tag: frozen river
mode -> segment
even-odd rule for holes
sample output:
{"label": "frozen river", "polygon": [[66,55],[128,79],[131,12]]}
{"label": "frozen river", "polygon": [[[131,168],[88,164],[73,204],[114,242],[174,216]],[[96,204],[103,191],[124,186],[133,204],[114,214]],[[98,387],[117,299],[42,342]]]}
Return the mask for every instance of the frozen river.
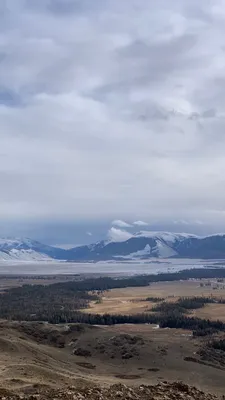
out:
{"label": "frozen river", "polygon": [[13,262],[0,262],[0,275],[55,275],[62,274],[66,275],[83,274],[113,275],[120,276],[124,276],[140,274],[155,274],[161,272],[174,272],[186,269],[197,268],[206,268],[218,266],[219,267],[225,267],[225,260],[204,260],[182,259],[159,259],[146,262],[131,262],[121,263],[109,262],[87,263],[81,263],[51,262]]}

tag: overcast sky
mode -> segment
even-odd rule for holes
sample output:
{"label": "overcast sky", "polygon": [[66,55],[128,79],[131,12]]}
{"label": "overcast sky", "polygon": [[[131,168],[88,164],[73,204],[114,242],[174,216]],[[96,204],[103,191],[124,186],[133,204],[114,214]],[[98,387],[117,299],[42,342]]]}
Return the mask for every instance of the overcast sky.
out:
{"label": "overcast sky", "polygon": [[[50,232],[54,231],[54,241],[72,241],[78,228],[82,231],[82,239],[92,240],[92,230],[111,225],[111,221],[120,219],[129,225],[139,221],[149,224],[149,228],[157,226],[181,231],[224,230],[225,212],[225,0],[13,0],[1,0],[0,7],[0,235],[21,233],[53,240]],[[64,229],[68,237],[64,239],[60,226]],[[69,237],[67,227],[72,229]]]}

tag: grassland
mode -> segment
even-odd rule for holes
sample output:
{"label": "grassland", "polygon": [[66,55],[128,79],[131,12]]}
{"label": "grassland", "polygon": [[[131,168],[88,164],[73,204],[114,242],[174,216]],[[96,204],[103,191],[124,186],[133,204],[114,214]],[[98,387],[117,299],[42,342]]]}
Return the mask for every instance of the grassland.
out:
{"label": "grassland", "polygon": [[[114,314],[135,314],[149,311],[156,304],[145,299],[149,297],[162,298],[169,302],[175,302],[181,297],[191,297],[200,296],[207,297],[211,296],[218,299],[223,298],[225,299],[225,284],[214,279],[210,281],[206,280],[197,280],[153,283],[149,286],[145,287],[113,289],[106,291],[102,294],[100,302],[91,302],[89,307],[85,312],[97,314],[103,314],[107,313]],[[225,322],[225,304],[209,304],[201,309],[196,310],[191,314],[201,318],[219,319]]]}

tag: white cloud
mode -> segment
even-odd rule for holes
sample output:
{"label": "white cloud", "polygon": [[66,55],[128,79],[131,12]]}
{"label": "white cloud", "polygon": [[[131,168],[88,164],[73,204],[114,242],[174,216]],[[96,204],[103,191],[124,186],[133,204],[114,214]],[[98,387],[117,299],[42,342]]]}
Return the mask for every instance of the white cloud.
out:
{"label": "white cloud", "polygon": [[132,225],[127,223],[127,222],[120,220],[114,220],[113,222],[112,220],[112,225],[120,228],[127,228],[132,227]]}
{"label": "white cloud", "polygon": [[92,236],[92,233],[91,232],[87,232],[85,233],[89,236]]}
{"label": "white cloud", "polygon": [[108,236],[109,240],[110,240],[114,242],[122,242],[127,240],[130,239],[133,235],[128,232],[124,230],[119,229],[112,227],[108,232]]}
{"label": "white cloud", "polygon": [[205,224],[200,220],[191,220],[187,221],[182,219],[180,220],[176,220],[172,222],[176,225],[184,225],[188,226],[188,225],[190,226],[201,225]]}
{"label": "white cloud", "polygon": [[200,220],[195,220],[193,223],[197,225],[204,225],[202,221]]}
{"label": "white cloud", "polygon": [[133,225],[138,226],[148,226],[150,225],[146,222],[140,220],[138,221],[133,222]]}
{"label": "white cloud", "polygon": [[158,220],[200,220],[204,222],[224,225],[225,179],[224,173],[225,165],[224,153],[225,141],[225,63],[224,50],[225,18],[224,1],[164,0],[157,2],[142,0],[111,0],[99,1],[79,0],[75,2],[67,0],[32,2],[21,0],[0,2],[0,137],[1,141],[0,158],[1,197],[0,202],[0,220],[21,219],[68,219],[111,220],[120,215],[123,219]]}
{"label": "white cloud", "polygon": [[178,220],[174,221],[174,224],[177,225],[190,225],[190,222],[189,222],[185,220],[181,219],[182,220]]}

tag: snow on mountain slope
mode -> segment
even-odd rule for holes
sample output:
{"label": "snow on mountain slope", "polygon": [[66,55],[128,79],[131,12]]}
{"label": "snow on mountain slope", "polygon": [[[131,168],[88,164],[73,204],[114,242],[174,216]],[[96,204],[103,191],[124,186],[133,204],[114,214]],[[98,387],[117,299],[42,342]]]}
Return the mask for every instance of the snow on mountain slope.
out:
{"label": "snow on mountain slope", "polygon": [[144,259],[147,257],[149,257],[151,253],[151,248],[149,244],[147,244],[144,249],[140,250],[137,251],[129,254],[125,256],[117,256],[124,259],[135,259],[139,258]]}
{"label": "snow on mountain slope", "polygon": [[41,261],[51,261],[54,260],[50,257],[44,254],[42,254],[32,250],[22,250],[12,249],[7,253],[3,251],[0,251],[0,261]]}
{"label": "snow on mountain slope", "polygon": [[11,238],[0,238],[0,250],[22,249],[34,249],[38,248],[43,249],[50,249],[53,247],[46,245],[45,245],[37,241],[27,238],[15,238],[9,237]]}
{"label": "snow on mountain slope", "polygon": [[146,259],[150,257],[163,258],[169,258],[175,256],[177,256],[177,252],[172,249],[172,248],[161,242],[159,241],[161,240],[156,240],[156,246],[155,246],[151,248],[149,244],[146,245],[143,249],[129,254],[125,256],[116,256],[116,258],[129,259]]}
{"label": "snow on mountain slope", "polygon": [[37,241],[32,240],[28,238],[0,238],[0,261],[10,261],[14,260],[21,261],[49,261],[55,259],[66,259],[65,254],[66,251],[62,249],[58,249],[50,246],[45,245]]}
{"label": "snow on mountain slope", "polygon": [[161,258],[168,258],[172,257],[177,256],[177,252],[169,246],[168,245],[164,243],[159,240],[156,240],[157,245],[156,252],[158,257]]}

